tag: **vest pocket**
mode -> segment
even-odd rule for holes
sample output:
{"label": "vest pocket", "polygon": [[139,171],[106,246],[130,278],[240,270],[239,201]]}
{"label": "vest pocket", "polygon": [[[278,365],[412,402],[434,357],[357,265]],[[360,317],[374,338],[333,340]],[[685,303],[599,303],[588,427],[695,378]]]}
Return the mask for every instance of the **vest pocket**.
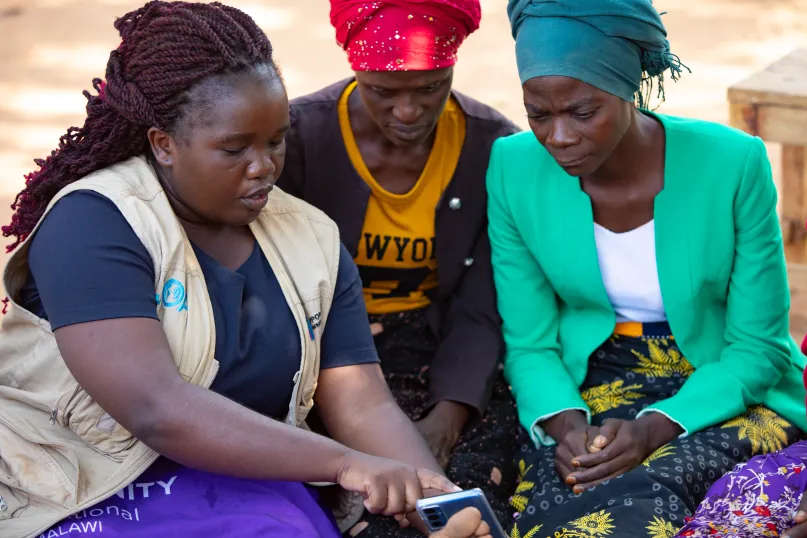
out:
{"label": "vest pocket", "polygon": [[5,483],[11,478],[0,471],[0,522],[17,517],[27,508],[30,502],[30,497],[18,489],[13,488]]}
{"label": "vest pocket", "polygon": [[93,450],[118,462],[123,461],[128,454],[128,450],[138,441],[126,429],[121,426],[93,400],[87,392],[77,385],[75,389],[62,396],[56,404],[52,418],[60,425],[70,429],[90,446]]}
{"label": "vest pocket", "polygon": [[[74,506],[76,501],[76,483],[64,471],[75,465],[75,462],[65,460],[63,468],[49,453],[44,446],[24,438],[0,422],[0,495],[7,506],[5,510],[0,510],[0,521],[25,508],[29,503],[29,494],[50,503],[65,507]],[[77,471],[72,477],[77,478]]]}

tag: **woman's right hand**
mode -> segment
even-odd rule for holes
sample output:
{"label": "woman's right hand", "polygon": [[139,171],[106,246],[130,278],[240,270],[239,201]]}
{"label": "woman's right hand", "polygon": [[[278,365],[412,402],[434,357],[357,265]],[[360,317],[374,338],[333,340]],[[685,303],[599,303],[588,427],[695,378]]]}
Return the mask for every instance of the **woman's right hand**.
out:
{"label": "woman's right hand", "polygon": [[390,516],[415,512],[416,502],[424,497],[423,491],[429,489],[444,493],[462,491],[459,487],[450,482],[446,477],[429,470],[415,467],[396,461],[351,451],[346,457],[337,475],[337,483],[347,490],[356,492],[364,496],[364,506],[370,513]]}
{"label": "woman's right hand", "polygon": [[556,469],[562,481],[566,482],[569,475],[578,468],[572,464],[574,458],[588,453],[593,441],[597,436],[599,428],[589,425],[585,416],[580,410],[568,410],[560,413],[543,422],[542,426],[548,435],[555,439],[557,443],[555,458]]}

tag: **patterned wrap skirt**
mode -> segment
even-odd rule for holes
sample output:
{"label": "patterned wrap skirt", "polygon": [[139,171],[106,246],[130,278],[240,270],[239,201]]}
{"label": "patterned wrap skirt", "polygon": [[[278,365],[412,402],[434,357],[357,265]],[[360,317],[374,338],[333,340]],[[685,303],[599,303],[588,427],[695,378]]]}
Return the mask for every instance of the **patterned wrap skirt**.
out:
{"label": "patterned wrap skirt", "polygon": [[[555,447],[535,447],[524,431],[517,464],[520,471],[519,483],[510,502],[515,511],[510,532],[512,538],[587,538],[613,536],[623,538],[666,538],[674,536],[693,514],[712,484],[737,465],[757,455],[779,450],[796,440],[800,434],[797,428],[767,408],[754,406],[744,414],[722,424],[674,440],[654,452],[639,467],[579,495],[561,481],[555,469]],[[609,418],[634,419],[641,410],[676,393],[694,370],[678,348],[667,323],[637,324],[619,324],[615,334],[592,355],[581,393],[592,412],[592,421],[596,426]]]}
{"label": "patterned wrap skirt", "polygon": [[[516,485],[516,470],[512,463],[513,455],[517,449],[520,429],[512,396],[503,378],[499,374],[487,411],[483,417],[468,424],[452,454],[446,475],[463,489],[478,487],[482,489],[499,519],[504,522],[510,517],[509,498]],[[370,317],[370,323],[380,323],[385,330],[374,338],[385,378],[398,404],[413,421],[422,418],[427,411],[429,376],[429,365],[438,348],[438,342],[428,325],[423,309],[406,312]],[[394,519],[365,513],[365,518],[347,534],[358,535],[363,538],[401,536],[414,538],[422,535],[413,528],[401,530]]]}
{"label": "patterned wrap skirt", "polygon": [[781,536],[794,525],[793,521],[802,496],[807,489],[807,442],[801,441],[777,452],[752,458],[748,463],[739,464],[734,470],[717,481],[711,488],[695,514],[679,532],[677,536],[688,537],[738,538],[773,537]]}

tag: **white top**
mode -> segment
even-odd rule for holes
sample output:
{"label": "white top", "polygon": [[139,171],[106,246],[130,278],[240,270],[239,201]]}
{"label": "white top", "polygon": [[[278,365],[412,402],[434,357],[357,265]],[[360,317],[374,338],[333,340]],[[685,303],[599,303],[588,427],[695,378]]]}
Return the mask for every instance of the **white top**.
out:
{"label": "white top", "polygon": [[[667,320],[659,283],[656,257],[654,220],[638,228],[624,233],[615,233],[595,223],[595,237],[601,275],[610,301],[616,313],[617,322],[633,321],[638,322],[662,322]],[[535,443],[547,446],[555,444],[555,440],[548,436],[539,424],[568,409],[574,409],[585,413],[589,424],[591,423],[591,410],[583,407],[565,409],[537,418],[530,429],[531,437]],[[648,408],[638,412],[637,418],[649,413],[660,412],[673,422],[679,425],[684,432],[682,438],[688,434],[685,427],[661,411]]]}
{"label": "white top", "polygon": [[657,268],[654,220],[626,233],[615,233],[595,223],[595,237],[601,274],[610,301],[616,313],[617,322],[661,322],[667,320],[662,298]]}

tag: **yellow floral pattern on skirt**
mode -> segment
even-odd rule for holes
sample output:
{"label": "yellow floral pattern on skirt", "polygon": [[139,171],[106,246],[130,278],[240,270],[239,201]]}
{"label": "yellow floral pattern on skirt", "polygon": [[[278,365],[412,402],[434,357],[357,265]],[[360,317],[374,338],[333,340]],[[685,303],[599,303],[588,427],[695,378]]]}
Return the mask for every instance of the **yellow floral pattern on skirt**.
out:
{"label": "yellow floral pattern on skirt", "polygon": [[[612,534],[615,527],[611,514],[603,510],[598,512],[586,515],[569,523],[569,528],[564,528],[560,531],[555,532],[553,536],[546,538],[592,538],[608,536]],[[535,537],[540,530],[542,525],[535,526],[523,535],[516,524],[511,533],[511,538],[530,538]]]}
{"label": "yellow floral pattern on skirt", "polygon": [[654,517],[653,521],[649,522],[648,526],[646,527],[648,532],[649,538],[673,538],[677,531],[675,527],[673,527],[672,523],[663,519],[658,517]]}
{"label": "yellow floral pattern on skirt", "polygon": [[675,448],[669,444],[666,444],[658,449],[645,459],[642,465],[649,467],[652,462],[659,460],[674,453],[675,452]]}
{"label": "yellow floral pattern on skirt", "polygon": [[790,427],[790,423],[771,410],[761,406],[757,406],[750,409],[744,414],[724,424],[721,428],[739,428],[738,435],[739,439],[748,439],[751,443],[753,454],[768,453],[781,450],[788,444],[788,435],[785,428]]}
{"label": "yellow floral pattern on skirt", "polygon": [[516,523],[511,531],[510,538],[535,538],[542,526],[542,525],[535,526],[527,532],[522,535]]}
{"label": "yellow floral pattern on skirt", "polygon": [[593,416],[625,405],[630,405],[636,400],[642,397],[642,394],[634,391],[642,388],[642,384],[635,384],[624,386],[624,381],[620,379],[612,382],[592,387],[581,392],[581,396],[589,407]]}
{"label": "yellow floral pattern on skirt", "polygon": [[670,377],[674,375],[689,376],[694,372],[694,368],[678,349],[667,346],[667,340],[645,339],[649,352],[649,357],[636,350],[630,350],[638,358],[637,367],[630,369],[635,373],[653,377]]}
{"label": "yellow floral pattern on skirt", "polygon": [[535,487],[535,483],[531,481],[525,480],[525,475],[533,466],[527,466],[525,460],[520,460],[518,464],[518,483],[514,494],[510,500],[510,505],[519,512],[523,511],[527,507],[530,498],[524,494],[531,491]]}

